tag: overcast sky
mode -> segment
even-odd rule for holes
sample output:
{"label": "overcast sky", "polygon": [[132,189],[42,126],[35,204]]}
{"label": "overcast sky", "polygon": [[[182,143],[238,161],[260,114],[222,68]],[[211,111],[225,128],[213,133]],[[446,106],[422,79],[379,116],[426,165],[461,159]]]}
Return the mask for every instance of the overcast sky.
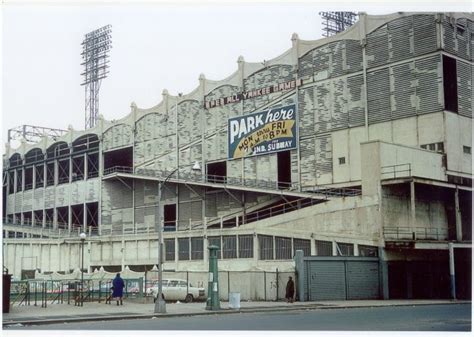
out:
{"label": "overcast sky", "polygon": [[86,33],[108,24],[112,25],[112,47],[109,77],[101,82],[99,111],[108,120],[122,118],[128,114],[132,100],[141,108],[148,108],[160,103],[163,89],[175,96],[179,91],[185,94],[197,87],[199,74],[204,73],[207,79],[218,80],[225,78],[237,69],[237,57],[242,54],[247,62],[259,62],[276,57],[291,47],[291,36],[294,31],[304,40],[321,39],[321,21],[317,12],[324,10],[354,10],[377,14],[411,10],[472,11],[469,1],[458,1],[456,7],[447,8],[443,1],[402,1],[392,2],[373,2],[348,6],[338,2],[310,2],[286,3],[277,2],[251,3],[236,2],[223,4],[206,2],[173,4],[168,3],[123,3],[70,5],[66,3],[44,4],[9,2],[3,5],[2,44],[2,141],[7,142],[7,129],[24,124],[66,129],[69,124],[76,129],[84,129],[84,89],[81,76],[81,43]]}

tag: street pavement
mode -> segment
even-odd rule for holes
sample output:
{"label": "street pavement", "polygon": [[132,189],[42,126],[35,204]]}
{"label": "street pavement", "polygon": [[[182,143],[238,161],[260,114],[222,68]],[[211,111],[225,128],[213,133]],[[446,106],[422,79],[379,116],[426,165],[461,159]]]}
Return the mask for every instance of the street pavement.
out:
{"label": "street pavement", "polygon": [[10,312],[3,314],[3,327],[13,326],[49,324],[71,322],[79,322],[113,320],[134,319],[143,319],[157,317],[173,317],[186,316],[262,312],[273,312],[299,310],[324,309],[359,308],[405,306],[455,304],[472,303],[468,301],[434,300],[368,300],[334,301],[301,302],[287,303],[282,301],[274,302],[242,301],[239,309],[229,307],[229,302],[221,302],[219,311],[205,310],[206,302],[182,303],[166,303],[166,314],[154,314],[154,303],[141,300],[125,300],[122,306],[117,306],[115,302],[109,304],[94,302],[84,302],[83,307],[72,304],[48,304],[45,309],[39,305],[20,306],[16,305],[10,308]]}

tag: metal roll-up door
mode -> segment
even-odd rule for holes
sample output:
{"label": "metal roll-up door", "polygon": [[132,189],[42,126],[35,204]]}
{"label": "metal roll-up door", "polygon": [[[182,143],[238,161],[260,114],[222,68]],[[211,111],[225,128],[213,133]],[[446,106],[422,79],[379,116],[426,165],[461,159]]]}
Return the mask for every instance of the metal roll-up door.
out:
{"label": "metal roll-up door", "polygon": [[346,261],[346,271],[347,293],[347,300],[364,299],[379,299],[379,265],[377,261]]}
{"label": "metal roll-up door", "polygon": [[344,261],[311,261],[309,264],[308,282],[309,290],[309,301],[320,300],[346,300],[345,270]]}

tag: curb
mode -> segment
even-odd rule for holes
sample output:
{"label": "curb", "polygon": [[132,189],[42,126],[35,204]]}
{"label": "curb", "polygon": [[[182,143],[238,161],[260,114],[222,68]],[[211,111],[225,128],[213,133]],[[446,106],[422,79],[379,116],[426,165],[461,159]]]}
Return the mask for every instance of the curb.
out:
{"label": "curb", "polygon": [[341,309],[364,308],[415,306],[444,305],[463,304],[470,304],[472,301],[449,301],[441,303],[394,303],[378,305],[354,305],[350,306],[346,305],[322,304],[314,304],[290,306],[264,307],[257,307],[241,308],[237,310],[228,308],[218,310],[199,312],[155,314],[142,314],[103,316],[75,317],[56,319],[20,320],[3,321],[3,327],[20,324],[25,325],[42,325],[62,323],[90,322],[95,321],[108,321],[128,319],[149,319],[194,316],[219,315],[226,314],[251,313],[260,312],[277,312],[288,311],[328,309]]}

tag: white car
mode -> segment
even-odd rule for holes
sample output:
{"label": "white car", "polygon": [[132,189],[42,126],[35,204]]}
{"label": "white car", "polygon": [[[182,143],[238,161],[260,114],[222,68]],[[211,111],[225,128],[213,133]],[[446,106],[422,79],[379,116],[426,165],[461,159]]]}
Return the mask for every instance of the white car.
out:
{"label": "white car", "polygon": [[[197,300],[203,300],[205,297],[205,289],[193,286],[185,280],[177,279],[164,279],[162,285],[162,290],[163,296],[166,301],[183,301],[188,303]],[[146,290],[147,295],[151,295],[154,296],[154,301],[156,301],[158,294],[158,282]]]}

